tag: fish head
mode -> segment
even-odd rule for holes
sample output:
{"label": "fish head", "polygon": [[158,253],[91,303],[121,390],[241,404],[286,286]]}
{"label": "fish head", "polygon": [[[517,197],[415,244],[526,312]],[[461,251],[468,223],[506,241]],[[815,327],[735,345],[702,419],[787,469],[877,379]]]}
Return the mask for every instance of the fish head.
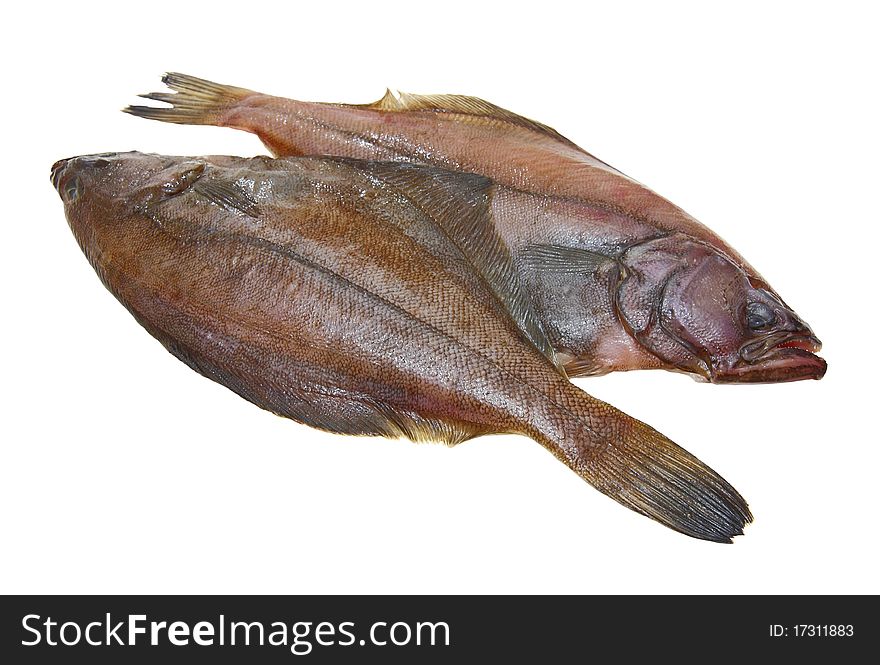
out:
{"label": "fish head", "polygon": [[100,274],[100,264],[111,247],[124,243],[128,234],[136,224],[142,224],[143,214],[152,204],[166,200],[189,187],[202,175],[206,166],[204,161],[181,157],[169,157],[133,152],[121,153],[106,153],[74,157],[60,160],[52,166],[51,180],[64,204],[67,219],[81,247]]}
{"label": "fish head", "polygon": [[134,152],[120,153],[105,153],[61,159],[52,166],[51,180],[69,212],[86,212],[96,205],[106,210],[118,208],[141,209],[152,201],[168,198],[184,190],[202,175],[206,167],[205,161],[182,157],[170,157]]}
{"label": "fish head", "polygon": [[822,344],[809,327],[760,277],[750,274],[724,254],[709,245],[685,236],[676,235],[639,245],[625,255],[624,270],[632,271],[622,281],[617,297],[635,337],[653,353],[675,369],[695,374],[713,383],[769,383],[822,378],[827,368],[825,361],[817,356]]}

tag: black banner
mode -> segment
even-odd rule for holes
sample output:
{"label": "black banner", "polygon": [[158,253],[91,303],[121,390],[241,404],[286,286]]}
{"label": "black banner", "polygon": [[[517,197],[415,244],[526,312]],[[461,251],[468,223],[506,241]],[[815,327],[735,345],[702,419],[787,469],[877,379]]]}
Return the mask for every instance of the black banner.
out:
{"label": "black banner", "polygon": [[627,659],[636,655],[667,656],[686,661],[738,653],[824,656],[837,658],[866,653],[865,648],[877,642],[878,616],[875,597],[807,596],[562,596],[180,596],[9,596],[2,598],[2,658],[5,663],[66,662],[75,657],[91,663],[148,662],[347,662],[364,661],[437,663],[477,656],[524,659],[590,658],[604,653]]}

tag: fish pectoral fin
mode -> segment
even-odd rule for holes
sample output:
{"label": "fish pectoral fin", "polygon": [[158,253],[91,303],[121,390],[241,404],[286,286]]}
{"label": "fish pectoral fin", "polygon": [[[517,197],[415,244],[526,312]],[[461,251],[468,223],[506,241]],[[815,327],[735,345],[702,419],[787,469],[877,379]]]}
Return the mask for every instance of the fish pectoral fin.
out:
{"label": "fish pectoral fin", "polygon": [[517,257],[520,264],[534,271],[564,273],[594,273],[607,264],[617,262],[615,257],[582,248],[542,244],[536,244],[527,246],[520,250]]}
{"label": "fish pectoral fin", "polygon": [[588,358],[574,358],[564,363],[564,368],[568,377],[573,378],[592,376],[599,376],[609,373],[610,369],[607,366]]}
{"label": "fish pectoral fin", "polygon": [[497,230],[491,208],[492,182],[483,176],[416,165],[383,162],[366,164],[366,169],[412,202],[434,221],[485,281],[497,299],[522,332],[535,347],[562,370],[552,346],[530,299],[527,295],[508,249]]}
{"label": "fish pectoral fin", "polygon": [[163,76],[162,82],[177,93],[150,93],[138,95],[143,98],[170,104],[170,108],[142,106],[128,106],[122,111],[140,117],[178,124],[220,125],[224,116],[228,110],[236,105],[243,99],[257,93],[250,90],[216,83],[184,74],[170,72]]}
{"label": "fish pectoral fin", "polygon": [[261,212],[257,203],[251,198],[249,194],[233,181],[213,179],[199,179],[192,187],[193,191],[208,201],[221,206],[234,213],[239,213],[255,219],[259,218]]}
{"label": "fish pectoral fin", "polygon": [[399,92],[396,96],[389,88],[383,97],[375,102],[363,105],[347,105],[353,107],[366,108],[379,111],[402,112],[424,111],[438,113],[447,113],[467,116],[476,120],[492,120],[514,125],[538,132],[580,150],[575,144],[547,125],[524,117],[477,97],[451,94],[421,95]]}

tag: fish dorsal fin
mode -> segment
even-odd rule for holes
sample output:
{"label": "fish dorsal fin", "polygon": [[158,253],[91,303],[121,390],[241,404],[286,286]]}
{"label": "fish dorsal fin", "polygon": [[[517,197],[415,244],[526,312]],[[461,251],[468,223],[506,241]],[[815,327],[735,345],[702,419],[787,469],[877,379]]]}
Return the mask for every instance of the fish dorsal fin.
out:
{"label": "fish dorsal fin", "polygon": [[407,110],[402,108],[401,107],[401,103],[397,96],[395,96],[391,89],[386,89],[386,91],[382,98],[372,103],[364,105],[358,105],[364,108],[369,108],[382,111],[396,111]]}
{"label": "fish dorsal fin", "polygon": [[434,221],[488,285],[502,305],[531,343],[559,367],[555,354],[530,300],[527,296],[507,247],[497,231],[491,209],[492,181],[482,176],[416,165],[372,161],[364,166],[367,171],[404,196]]}
{"label": "fish dorsal fin", "polygon": [[511,124],[544,134],[573,147],[578,148],[572,142],[547,125],[524,117],[477,97],[461,95],[444,94],[436,95],[419,95],[401,92],[396,95],[388,88],[383,97],[377,101],[360,107],[381,111],[405,112],[424,111],[428,112],[456,114]]}
{"label": "fish dorsal fin", "polygon": [[562,273],[593,273],[606,264],[616,262],[616,258],[608,255],[576,247],[537,244],[527,246],[520,251],[518,255],[519,262],[526,267],[536,271]]}

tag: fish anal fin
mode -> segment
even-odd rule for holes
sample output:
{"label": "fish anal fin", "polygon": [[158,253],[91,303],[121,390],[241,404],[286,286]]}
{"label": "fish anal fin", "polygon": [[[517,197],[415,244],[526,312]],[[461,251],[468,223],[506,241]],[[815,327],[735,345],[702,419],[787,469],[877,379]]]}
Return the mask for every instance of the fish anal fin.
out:
{"label": "fish anal fin", "polygon": [[558,366],[554,350],[523,286],[509,251],[497,230],[491,210],[492,181],[482,176],[416,165],[392,163],[370,163],[365,168],[385,184],[392,187],[416,205],[438,225],[488,285],[500,303],[529,341],[543,354]]}
{"label": "fish anal fin", "polygon": [[452,446],[485,433],[485,429],[466,423],[452,422],[439,418],[427,417],[380,403],[366,396],[341,393],[337,391],[325,392],[318,389],[285,394],[279,399],[272,400],[268,410],[312,427],[339,434],[367,436],[380,436],[388,438],[405,438],[415,442],[435,442]]}
{"label": "fish anal fin", "polygon": [[418,442],[437,442],[449,445],[454,445],[488,432],[485,428],[474,424],[448,421],[438,417],[426,417],[384,404],[364,395],[350,393],[339,389],[316,386],[302,386],[282,387],[263,377],[250,376],[244,371],[234,371],[157,332],[156,335],[169,351],[195,371],[217,382],[263,409],[312,427],[334,433],[358,436],[379,436],[391,438],[406,438]]}

